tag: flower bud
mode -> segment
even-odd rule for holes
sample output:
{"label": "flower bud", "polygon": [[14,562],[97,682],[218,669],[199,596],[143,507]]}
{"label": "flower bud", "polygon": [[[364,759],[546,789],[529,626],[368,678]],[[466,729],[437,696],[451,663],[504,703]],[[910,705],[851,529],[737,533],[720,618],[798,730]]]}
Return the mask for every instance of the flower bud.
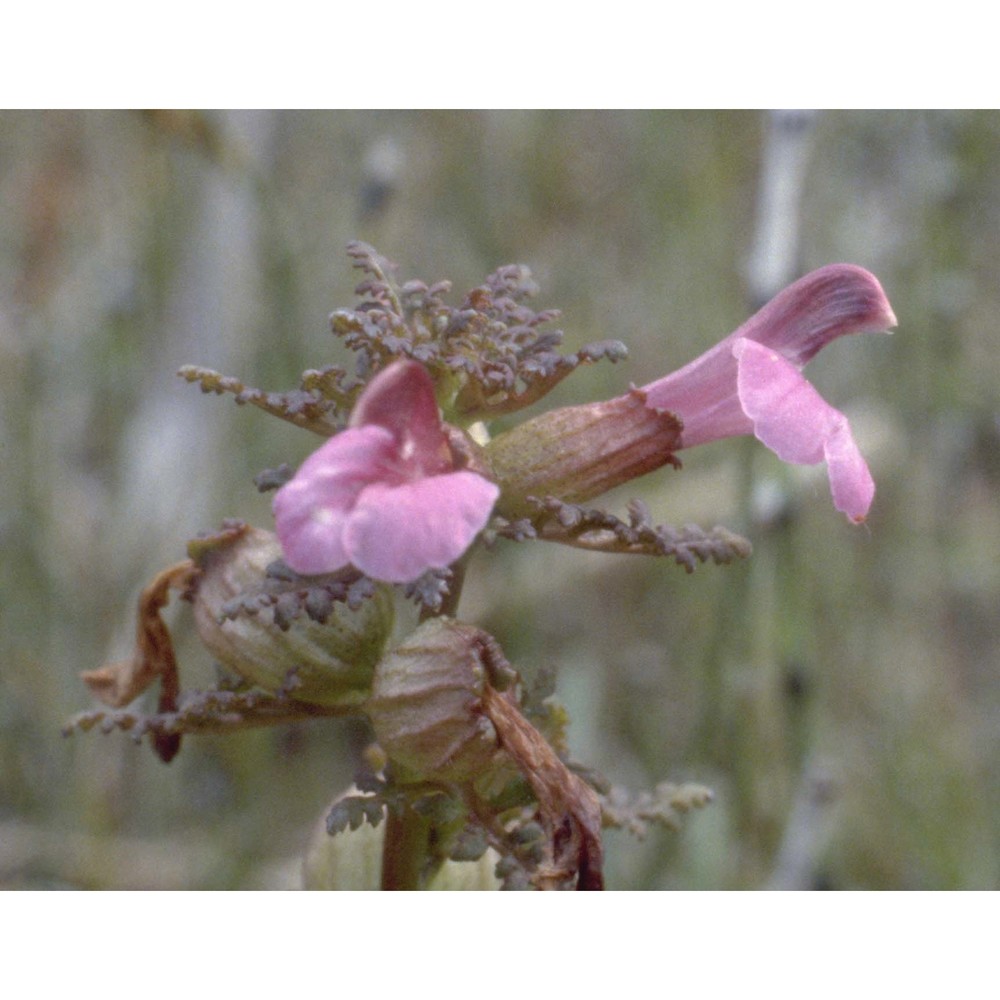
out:
{"label": "flower bud", "polygon": [[465,785],[482,803],[492,793],[499,793],[518,772],[527,781],[537,802],[537,817],[543,836],[531,881],[539,887],[551,888],[573,883],[580,889],[602,888],[601,806],[593,790],[568,768],[544,737],[521,712],[517,695],[518,676],[493,638],[480,629],[442,617],[424,621],[404,644],[385,656],[376,668],[371,697],[364,706],[379,742],[391,761],[417,778]]}
{"label": "flower bud", "polygon": [[303,614],[293,619],[285,630],[275,623],[273,609],[265,606],[251,613],[246,609],[234,618],[225,617],[224,610],[233,599],[260,589],[268,565],[281,557],[280,543],[273,534],[241,524],[209,539],[191,543],[190,552],[202,572],[194,586],[194,614],[200,638],[220,663],[252,683],[271,691],[282,689],[292,674],[296,680],[289,694],[297,700],[327,706],[354,706],[360,704],[369,692],[374,666],[383,650],[393,625],[393,594],[389,587],[381,586],[355,609],[336,601],[323,624]]}
{"label": "flower bud", "polygon": [[[486,688],[509,688],[516,676],[508,666],[509,674],[490,676],[495,664],[505,662],[494,657],[495,642],[480,629],[443,617],[426,620],[401,646],[384,656],[375,671],[372,694],[365,706],[380,745],[394,762],[419,774],[447,781],[466,782],[490,776],[509,761],[500,746],[495,727],[484,712],[483,698]],[[498,697],[513,698],[509,692]]]}

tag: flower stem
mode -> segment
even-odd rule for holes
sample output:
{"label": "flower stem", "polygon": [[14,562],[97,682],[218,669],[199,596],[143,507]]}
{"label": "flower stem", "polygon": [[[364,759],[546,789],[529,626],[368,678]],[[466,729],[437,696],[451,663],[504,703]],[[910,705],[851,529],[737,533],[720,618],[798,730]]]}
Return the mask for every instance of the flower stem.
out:
{"label": "flower stem", "polygon": [[423,888],[421,876],[426,863],[432,825],[430,820],[420,815],[407,805],[398,813],[390,810],[387,815],[382,857],[381,890],[386,891],[417,890]]}
{"label": "flower stem", "polygon": [[[433,826],[432,821],[422,816],[407,805],[399,813],[389,810],[386,821],[382,858],[381,887],[382,891],[414,890],[421,889],[429,867],[429,849]],[[470,550],[450,567],[452,575],[449,590],[440,608],[433,613],[424,608],[420,616],[421,622],[442,615],[455,616],[459,604]]]}

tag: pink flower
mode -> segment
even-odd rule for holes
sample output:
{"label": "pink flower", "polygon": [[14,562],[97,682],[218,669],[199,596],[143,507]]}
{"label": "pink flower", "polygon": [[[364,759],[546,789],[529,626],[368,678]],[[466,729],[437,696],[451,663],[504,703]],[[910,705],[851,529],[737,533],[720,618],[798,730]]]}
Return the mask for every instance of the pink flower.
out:
{"label": "pink flower", "polygon": [[825,345],[842,334],[885,331],[898,322],[878,281],[867,271],[854,265],[836,264],[814,271],[785,289],[733,333],[691,363],[643,388],[647,405],[655,410],[674,412],[683,422],[680,447],[689,447],[725,437],[752,433],[787,463],[812,464],[826,461],[835,507],[857,523],[865,519],[874,495],[874,484],[867,465],[856,444],[846,417],[827,403],[799,371]]}
{"label": "pink flower", "polygon": [[401,359],[378,374],[359,396],[348,428],[332,437],[304,462],[294,477],[275,494],[273,505],[277,532],[288,566],[305,575],[333,572],[351,563],[371,578],[394,583],[411,582],[428,570],[446,567],[463,554],[487,521],[499,492],[497,485],[469,470],[457,470],[435,400],[433,382],[422,364]]}

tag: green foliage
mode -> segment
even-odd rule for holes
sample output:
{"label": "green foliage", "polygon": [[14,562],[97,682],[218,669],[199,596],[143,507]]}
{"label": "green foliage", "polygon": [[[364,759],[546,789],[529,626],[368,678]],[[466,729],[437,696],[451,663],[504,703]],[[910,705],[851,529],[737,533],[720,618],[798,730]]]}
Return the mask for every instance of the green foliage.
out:
{"label": "green foliage", "polygon": [[248,728],[268,726],[326,716],[342,716],[349,713],[347,709],[320,706],[295,700],[292,696],[296,687],[296,676],[290,672],[284,690],[273,693],[245,686],[234,689],[229,683],[199,691],[187,693],[176,711],[147,713],[137,706],[119,710],[96,709],[75,714],[63,728],[63,736],[97,729],[106,735],[117,730],[129,733],[135,742],[140,743],[148,734],[152,739],[186,733],[225,733]]}
{"label": "green foliage", "polygon": [[627,830],[640,839],[645,837],[651,824],[659,825],[673,831],[680,831],[682,816],[694,809],[702,809],[714,799],[713,791],[701,785],[693,784],[676,785],[671,783],[659,783],[653,791],[631,794],[620,788],[610,788],[602,799],[602,807],[606,826]]}
{"label": "green foliage", "polygon": [[241,616],[255,616],[265,609],[271,609],[277,626],[286,632],[297,618],[303,615],[321,624],[328,620],[337,603],[342,603],[351,610],[356,610],[375,595],[376,584],[358,571],[350,569],[319,577],[303,577],[291,570],[284,561],[279,559],[269,565],[261,583],[241,593],[222,606],[220,614],[222,619],[235,619]]}
{"label": "green foliage", "polygon": [[336,802],[328,814],[326,820],[327,833],[332,836],[347,829],[356,830],[364,823],[368,823],[372,826],[378,826],[384,816],[384,805],[380,798],[372,795],[360,796],[348,795]]}
{"label": "green foliage", "polygon": [[[177,373],[189,383],[198,383],[203,392],[221,395],[228,392],[234,394],[238,405],[249,403],[272,415],[324,436],[329,436],[344,426],[338,416],[349,409],[349,394],[340,389],[339,380],[335,378],[319,378],[315,372],[304,375],[302,389],[282,393],[268,392],[247,386],[238,378],[222,375],[215,371],[194,365],[183,365]],[[337,370],[336,374],[342,377],[344,373]]]}
{"label": "green foliage", "polygon": [[442,297],[451,289],[451,282],[441,281],[429,286],[414,279],[398,287],[390,276],[396,268],[367,244],[353,242],[348,246],[355,265],[368,276],[354,290],[364,301],[354,310],[336,310],[331,317],[332,331],[358,354],[358,371],[368,376],[398,357],[410,357],[426,365],[443,388],[441,401],[449,417],[467,424],[524,408],[539,400],[581,364],[606,359],[617,362],[626,356],[626,348],[618,340],[593,343],[568,356],[555,350],[564,337],[562,331],[543,331],[539,329],[559,317],[556,310],[533,311],[525,303],[539,291],[525,265],[507,265],[490,274],[482,285],[470,291],[459,307],[447,306]]}
{"label": "green foliage", "polygon": [[671,557],[690,574],[698,563],[710,561],[722,565],[750,555],[751,547],[749,541],[720,526],[707,531],[695,525],[686,525],[681,528],[652,524],[649,509],[642,500],[632,500],[628,506],[628,523],[605,511],[566,503],[553,496],[534,502],[543,515],[539,518],[508,521],[499,517],[494,519],[487,537],[524,541],[538,538],[596,552],[651,555]]}

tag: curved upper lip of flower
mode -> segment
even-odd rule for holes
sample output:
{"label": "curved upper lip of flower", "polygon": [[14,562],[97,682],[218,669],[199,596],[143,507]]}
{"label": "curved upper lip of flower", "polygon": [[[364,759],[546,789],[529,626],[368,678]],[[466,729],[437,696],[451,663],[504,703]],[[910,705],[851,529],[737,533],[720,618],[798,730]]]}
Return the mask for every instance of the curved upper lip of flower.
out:
{"label": "curved upper lip of flower", "polygon": [[877,278],[859,265],[840,263],[825,266],[809,273],[780,292],[731,335],[729,339],[747,338],[771,348],[801,368],[827,344],[838,337],[847,334],[887,332],[897,325],[897,319]]}
{"label": "curved upper lip of flower", "polygon": [[785,461],[809,465],[826,460],[835,506],[856,522],[865,519],[874,495],[874,486],[867,466],[856,445],[847,418],[824,401],[799,371],[824,346],[844,334],[887,331],[898,323],[879,281],[863,268],[849,264],[833,264],[811,272],[779,293],[739,328],[689,364],[643,388],[648,407],[673,412],[683,421],[682,448],[729,436],[752,433]]}
{"label": "curved upper lip of flower", "polygon": [[297,573],[310,574],[329,573],[350,563],[374,579],[397,583],[412,581],[428,570],[444,568],[460,557],[485,525],[500,489],[478,473],[456,467],[437,408],[432,380],[422,364],[401,359],[375,376],[357,401],[347,429],[334,436],[304,461],[294,478],[278,491],[273,501],[276,529],[287,562]]}

